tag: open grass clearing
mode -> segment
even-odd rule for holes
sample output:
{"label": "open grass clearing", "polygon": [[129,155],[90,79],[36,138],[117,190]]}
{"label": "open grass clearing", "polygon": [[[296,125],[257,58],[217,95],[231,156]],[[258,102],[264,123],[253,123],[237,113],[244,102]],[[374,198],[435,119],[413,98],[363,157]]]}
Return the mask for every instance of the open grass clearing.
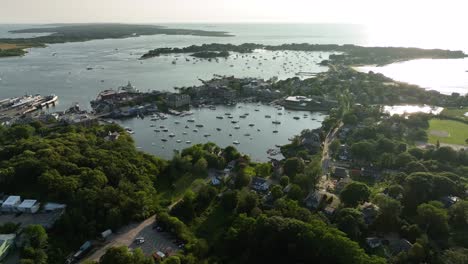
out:
{"label": "open grass clearing", "polygon": [[440,143],[450,144],[461,145],[468,145],[466,141],[468,138],[468,124],[451,120],[432,119],[429,121],[430,127],[429,125],[428,133],[429,143],[436,144],[438,139]]}

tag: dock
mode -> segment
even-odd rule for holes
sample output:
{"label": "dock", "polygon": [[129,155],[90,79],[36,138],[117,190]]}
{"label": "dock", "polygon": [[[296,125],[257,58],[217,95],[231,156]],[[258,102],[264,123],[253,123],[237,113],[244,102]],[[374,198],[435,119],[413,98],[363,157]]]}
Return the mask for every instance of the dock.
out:
{"label": "dock", "polygon": [[58,100],[58,96],[53,94],[48,96],[42,96],[38,94],[36,95],[25,95],[20,97],[8,98],[0,100],[0,116],[6,118],[12,118],[21,116],[41,109],[50,107],[55,105]]}

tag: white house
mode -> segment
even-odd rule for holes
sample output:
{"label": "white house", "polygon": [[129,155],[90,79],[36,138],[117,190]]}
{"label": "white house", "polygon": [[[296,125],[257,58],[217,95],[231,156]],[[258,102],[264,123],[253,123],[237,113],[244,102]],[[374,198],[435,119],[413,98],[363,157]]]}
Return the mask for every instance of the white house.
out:
{"label": "white house", "polygon": [[34,214],[35,213],[39,210],[40,204],[35,200],[26,199],[17,207],[19,212],[30,213]]}
{"label": "white house", "polygon": [[3,202],[1,210],[4,212],[16,212],[17,210],[18,205],[21,203],[21,197],[19,196],[10,196]]}

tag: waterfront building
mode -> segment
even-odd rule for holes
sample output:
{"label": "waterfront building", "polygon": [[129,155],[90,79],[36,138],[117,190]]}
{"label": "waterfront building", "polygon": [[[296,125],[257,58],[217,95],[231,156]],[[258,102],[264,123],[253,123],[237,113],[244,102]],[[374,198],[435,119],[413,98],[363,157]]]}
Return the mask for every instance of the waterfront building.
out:
{"label": "waterfront building", "polygon": [[170,94],[167,98],[167,103],[169,107],[173,108],[177,108],[190,105],[191,100],[190,95],[184,94]]}

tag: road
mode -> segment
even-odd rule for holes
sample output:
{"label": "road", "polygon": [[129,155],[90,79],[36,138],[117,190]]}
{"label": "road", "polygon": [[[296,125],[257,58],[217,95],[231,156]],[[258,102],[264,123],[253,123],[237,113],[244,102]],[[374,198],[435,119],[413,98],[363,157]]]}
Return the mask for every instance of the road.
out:
{"label": "road", "polygon": [[336,138],[338,132],[344,124],[341,121],[340,124],[327,134],[326,139],[325,137],[322,155],[322,171],[324,176],[325,176],[329,173],[330,161],[329,146]]}
{"label": "road", "polygon": [[[333,185],[333,183],[329,177],[328,177],[330,165],[331,165],[331,160],[329,150],[329,146],[335,139],[338,132],[343,125],[341,121],[340,124],[328,133],[324,141],[322,155],[322,176],[318,184],[317,189],[325,194],[329,196],[333,196],[333,201],[332,207],[336,208],[340,202],[338,197],[334,194],[328,192],[328,187]],[[315,193],[316,189],[315,188],[310,191]]]}
{"label": "road", "polygon": [[[98,261],[105,253],[109,248],[119,246],[126,246],[132,249],[140,247],[147,256],[159,250],[164,251],[169,248],[177,249],[177,246],[172,243],[170,235],[167,233],[161,233],[152,228],[155,223],[155,217],[154,215],[142,222],[131,224],[122,228],[116,233],[112,235],[107,239],[109,243],[95,251],[88,257],[83,260],[89,260]],[[141,245],[136,245],[135,240],[138,237],[145,237],[145,243]]]}

